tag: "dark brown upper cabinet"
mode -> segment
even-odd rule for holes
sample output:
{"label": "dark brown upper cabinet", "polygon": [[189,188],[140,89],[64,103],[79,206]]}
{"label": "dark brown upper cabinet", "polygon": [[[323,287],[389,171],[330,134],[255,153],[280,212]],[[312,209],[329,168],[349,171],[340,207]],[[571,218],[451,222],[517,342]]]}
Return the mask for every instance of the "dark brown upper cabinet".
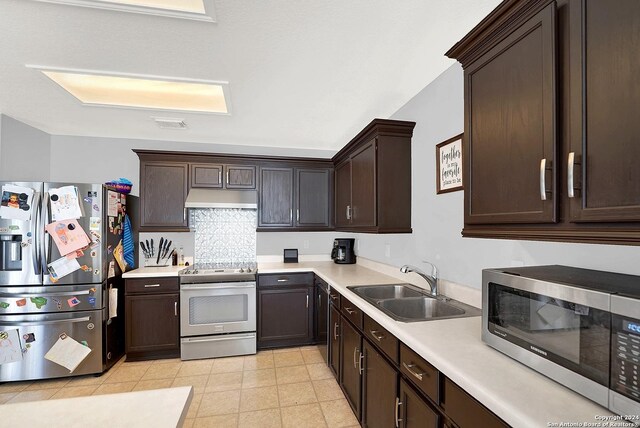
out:
{"label": "dark brown upper cabinet", "polygon": [[411,139],[415,122],[375,119],[366,127],[348,144],[333,157],[335,168],[335,222],[337,230],[371,233],[411,233]]}
{"label": "dark brown upper cabinet", "polygon": [[140,183],[141,209],[140,230],[144,232],[157,230],[172,231],[181,231],[188,230],[188,222],[186,210],[184,205],[188,192],[188,172],[189,167],[187,163],[177,162],[149,161],[141,158],[140,165]]}
{"label": "dark brown upper cabinet", "polygon": [[256,189],[256,166],[234,165],[208,164],[196,164],[192,163],[190,166],[190,184],[191,188],[205,188],[248,189],[252,190]]}
{"label": "dark brown upper cabinet", "polygon": [[640,4],[632,0],[610,2],[603,0],[505,0],[446,54],[460,61],[464,69],[465,118],[464,122],[465,220],[463,236],[474,237],[584,242],[640,245],[640,171],[635,164],[640,155],[640,146],[633,141],[640,131],[640,121],[636,120],[635,107],[640,104],[640,59],[634,54],[640,47]]}
{"label": "dark brown upper cabinet", "polygon": [[264,166],[260,168],[260,185],[258,230],[262,231],[321,230],[331,230],[333,226],[332,215],[332,204],[333,168],[327,166],[328,161],[321,164],[296,165],[292,163],[290,167],[281,167]]}
{"label": "dark brown upper cabinet", "polygon": [[570,198],[569,217],[571,222],[640,222],[640,169],[637,164],[640,157],[640,146],[637,142],[640,129],[637,110],[640,103],[640,58],[637,54],[640,50],[640,2],[633,0],[618,0],[613,2],[600,0],[585,0],[572,3],[570,30],[571,111],[570,122],[571,129],[570,148],[566,158],[568,171],[567,192]]}
{"label": "dark brown upper cabinet", "polygon": [[262,167],[260,170],[260,189],[258,219],[258,227],[291,227],[294,225],[293,214],[293,185],[294,179],[293,168],[271,167]]}
{"label": "dark brown upper cabinet", "polygon": [[474,167],[467,170],[465,185],[472,190],[465,195],[465,222],[470,224],[555,222],[556,191],[553,171],[556,146],[555,115],[555,5],[549,5],[468,66],[464,71],[466,131],[467,140],[465,160]]}

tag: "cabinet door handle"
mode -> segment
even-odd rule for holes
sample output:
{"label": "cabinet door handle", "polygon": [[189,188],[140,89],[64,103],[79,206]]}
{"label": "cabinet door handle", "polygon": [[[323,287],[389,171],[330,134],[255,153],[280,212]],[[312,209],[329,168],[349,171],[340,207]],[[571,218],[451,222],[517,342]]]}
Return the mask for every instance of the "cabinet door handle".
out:
{"label": "cabinet door handle", "polygon": [[360,375],[362,375],[363,371],[363,363],[364,355],[361,351],[359,354],[358,365],[359,376]]}
{"label": "cabinet door handle", "polygon": [[294,222],[293,221],[293,216],[292,209],[290,209],[290,223]]}
{"label": "cabinet door handle", "polygon": [[356,347],[354,348],[353,359],[353,365],[354,369],[357,369],[357,358],[356,356],[358,352],[358,348]]}
{"label": "cabinet door handle", "polygon": [[299,224],[300,218],[300,213],[298,208],[296,211],[296,220]]}
{"label": "cabinet door handle", "polygon": [[351,209],[350,205],[347,205],[346,210],[346,216],[347,220],[350,220],[351,218]]}
{"label": "cabinet door handle", "polygon": [[318,307],[321,307],[321,302],[322,304],[321,297],[322,299],[321,293],[318,293],[318,299],[317,303]]}
{"label": "cabinet door handle", "polygon": [[576,164],[575,159],[575,153],[571,151],[568,155],[567,176],[567,193],[569,198],[575,198],[574,185],[574,165]]}
{"label": "cabinet door handle", "polygon": [[337,333],[339,326],[338,322],[334,323],[334,340],[337,340],[338,338],[338,333]]}
{"label": "cabinet door handle", "polygon": [[144,288],[151,288],[160,287],[160,284],[146,284],[145,283]]}
{"label": "cabinet door handle", "polygon": [[399,428],[399,422],[403,420],[399,418],[399,409],[402,404],[402,403],[399,398],[400,397],[396,397],[395,402],[395,427],[398,428]]}
{"label": "cabinet door handle", "polygon": [[177,305],[178,307],[178,302],[176,302],[178,301],[174,302],[174,315],[177,316],[178,316],[178,312]]}
{"label": "cabinet door handle", "polygon": [[218,180],[221,185],[223,184],[222,181],[222,170],[220,170],[219,169]]}
{"label": "cabinet door handle", "polygon": [[186,216],[187,210],[186,206],[183,211],[183,221],[186,221]]}
{"label": "cabinet door handle", "polygon": [[384,335],[378,335],[379,331],[371,330],[370,329],[370,333],[379,343],[384,337]]}
{"label": "cabinet door handle", "polygon": [[356,311],[355,310],[351,310],[351,308],[347,307],[344,308],[346,312],[350,315],[352,315],[356,313]]}
{"label": "cabinet door handle", "polygon": [[546,191],[546,166],[547,160],[543,158],[540,163],[540,196],[542,201],[547,200]]}
{"label": "cabinet door handle", "polygon": [[307,294],[306,297],[306,308],[309,308],[309,294]]}
{"label": "cabinet door handle", "polygon": [[404,362],[402,362],[403,367],[412,375],[422,382],[423,378],[423,377],[426,373],[421,370],[420,371],[420,372],[414,370],[413,368],[415,367],[420,368],[415,364],[407,364]]}
{"label": "cabinet door handle", "polygon": [[226,184],[228,185],[230,182],[230,174],[229,170],[227,170],[226,177]]}

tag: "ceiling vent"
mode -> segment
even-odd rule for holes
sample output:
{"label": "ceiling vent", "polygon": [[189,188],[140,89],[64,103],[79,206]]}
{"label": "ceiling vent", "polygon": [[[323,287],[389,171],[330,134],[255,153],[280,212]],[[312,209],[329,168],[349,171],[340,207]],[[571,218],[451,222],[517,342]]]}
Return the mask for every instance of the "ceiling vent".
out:
{"label": "ceiling vent", "polygon": [[187,129],[187,125],[183,119],[175,118],[167,118],[153,117],[154,120],[160,129]]}

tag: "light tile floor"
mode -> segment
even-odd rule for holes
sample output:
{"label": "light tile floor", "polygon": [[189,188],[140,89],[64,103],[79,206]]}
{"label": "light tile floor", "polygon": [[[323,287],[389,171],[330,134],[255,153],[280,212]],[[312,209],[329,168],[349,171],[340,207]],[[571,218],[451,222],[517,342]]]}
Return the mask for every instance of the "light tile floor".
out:
{"label": "light tile floor", "polygon": [[104,394],[192,385],[195,394],[188,412],[185,427],[257,427],[261,428],[280,427],[359,427],[358,423],[342,392],[329,369],[325,364],[317,346],[263,351],[250,356],[188,361],[182,361],[178,359],[134,362],[119,361],[111,370],[99,377],[91,376],[53,380],[0,384],[0,404]]}

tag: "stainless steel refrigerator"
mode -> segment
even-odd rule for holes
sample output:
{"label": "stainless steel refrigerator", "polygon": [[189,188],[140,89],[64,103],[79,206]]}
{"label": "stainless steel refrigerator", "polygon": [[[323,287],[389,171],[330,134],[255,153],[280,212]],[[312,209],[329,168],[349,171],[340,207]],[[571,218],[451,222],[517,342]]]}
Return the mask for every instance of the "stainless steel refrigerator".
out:
{"label": "stainless steel refrigerator", "polygon": [[[0,382],[102,373],[117,361],[124,353],[124,292],[120,266],[113,256],[123,236],[124,214],[127,210],[127,196],[99,184],[23,182],[0,182],[2,190],[2,205],[0,209]],[[85,232],[90,244],[70,255],[60,254],[59,245],[45,229],[58,216],[57,194],[61,188],[74,189],[77,195],[78,225]],[[92,350],[73,371],[44,357],[61,338],[70,338]],[[77,269],[69,273],[59,266],[68,263]],[[10,193],[16,189],[24,189],[23,193]],[[117,294],[117,302],[109,300]],[[10,207],[27,212],[11,211]],[[111,302],[112,314],[108,313]],[[20,355],[14,351],[20,349]]]}

